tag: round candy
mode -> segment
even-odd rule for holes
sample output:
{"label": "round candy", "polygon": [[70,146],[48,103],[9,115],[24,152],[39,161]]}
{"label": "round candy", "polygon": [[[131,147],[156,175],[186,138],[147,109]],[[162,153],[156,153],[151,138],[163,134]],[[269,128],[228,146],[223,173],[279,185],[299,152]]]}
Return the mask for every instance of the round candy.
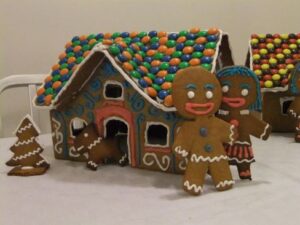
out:
{"label": "round candy", "polygon": [[207,41],[210,42],[216,42],[218,38],[217,37],[216,35],[208,35],[207,37]]}
{"label": "round candy", "polygon": [[192,28],[190,30],[191,33],[195,34],[199,32],[200,30],[200,28],[196,27]]}
{"label": "round candy", "polygon": [[186,62],[191,60],[192,57],[190,56],[192,55],[186,54],[182,56],[181,59],[181,60]]}
{"label": "round candy", "polygon": [[207,56],[211,57],[212,56],[215,54],[215,50],[213,49],[205,49],[203,52],[204,55]]}
{"label": "round candy", "polygon": [[192,54],[192,58],[201,58],[203,55],[203,53],[201,52],[193,52]]}
{"label": "round candy", "polygon": [[[177,72],[178,68],[177,66],[170,66],[168,70],[169,71],[167,72],[172,74]],[[180,63],[179,61],[178,65]]]}
{"label": "round candy", "polygon": [[207,33],[210,35],[214,35],[219,33],[219,30],[216,28],[212,28],[208,29]]}
{"label": "round candy", "polygon": [[161,70],[156,74],[159,78],[160,77],[164,78],[168,73],[167,70]]}
{"label": "round candy", "polygon": [[148,87],[148,83],[147,82],[145,79],[139,79],[138,83],[139,83],[141,87],[145,88]]}
{"label": "round candy", "polygon": [[164,90],[160,90],[158,93],[158,97],[161,99],[164,99],[167,95],[168,97],[168,91]]}
{"label": "round candy", "polygon": [[198,58],[194,58],[190,60],[189,63],[191,66],[195,66],[200,64],[200,60]]}
{"label": "round candy", "polygon": [[170,65],[175,66],[173,65],[177,65],[182,61],[178,58],[172,58],[169,63]]}
{"label": "round candy", "polygon": [[165,81],[172,82],[174,80],[175,76],[175,74],[168,74],[167,76],[166,74]]}
{"label": "round candy", "polygon": [[180,51],[175,51],[172,55],[173,58],[180,58],[182,56],[182,52]]}
{"label": "round candy", "polygon": [[274,74],[273,76],[272,74],[272,79],[275,81],[277,81],[281,79],[281,76],[278,74]]}
{"label": "round candy", "polygon": [[184,47],[182,51],[184,54],[191,54],[193,51],[193,47],[189,46],[185,47]]}
{"label": "round candy", "polygon": [[205,48],[212,48],[212,49],[216,48],[216,43],[214,42],[209,42],[205,44]]}
{"label": "round candy", "polygon": [[153,60],[151,63],[152,68],[153,67],[157,67],[160,66],[161,62],[162,61],[157,60]]}
{"label": "round candy", "polygon": [[188,40],[185,42],[185,46],[193,46],[195,42],[192,40]]}
{"label": "round candy", "polygon": [[173,40],[169,40],[166,42],[166,46],[169,48],[171,48],[175,46],[176,44],[177,43]]}
{"label": "round candy", "polygon": [[141,74],[137,71],[134,70],[130,72],[130,75],[133,77],[138,79],[141,78]]}
{"label": "round candy", "polygon": [[118,46],[116,45],[111,45],[109,48],[109,52],[113,55],[115,56],[119,54],[120,52],[120,50]]}
{"label": "round candy", "polygon": [[154,79],[154,83],[160,85],[163,83],[164,83],[164,79],[160,77],[158,77]]}
{"label": "round candy", "polygon": [[269,80],[268,80],[264,82],[264,86],[267,88],[269,88],[273,87],[273,82]]}
{"label": "round candy", "polygon": [[178,43],[184,43],[186,41],[186,37],[184,36],[179,37],[176,41]]}
{"label": "round candy", "polygon": [[176,44],[176,51],[181,51],[184,47],[184,43],[180,43]]}
{"label": "round candy", "polygon": [[45,95],[44,101],[45,105],[50,105],[52,100],[52,95],[47,95],[46,97]]}
{"label": "round candy", "polygon": [[56,89],[60,87],[61,87],[62,83],[59,81],[55,81],[52,86],[55,90]]}
{"label": "round candy", "polygon": [[133,66],[129,63],[128,62],[124,62],[122,66],[126,71],[132,71],[133,70]]}
{"label": "round candy", "polygon": [[196,44],[195,46],[194,44],[194,50],[197,51],[201,52],[205,50],[205,49],[204,45],[200,44]]}
{"label": "round candy", "polygon": [[173,58],[171,57],[172,56],[166,55],[162,57],[164,58],[160,59],[164,62],[168,62]]}
{"label": "round candy", "polygon": [[45,102],[44,101],[45,95],[40,95],[38,96],[37,97],[37,102],[41,104]]}
{"label": "round candy", "polygon": [[45,93],[45,88],[42,87],[37,90],[37,95],[41,95]]}
{"label": "round candy", "polygon": [[186,68],[190,65],[189,64],[188,62],[182,62],[179,64],[179,68],[182,69]]}
{"label": "round candy", "polygon": [[164,82],[161,86],[161,88],[165,90],[169,90],[172,86],[172,83],[170,82]]}
{"label": "round candy", "polygon": [[151,31],[147,34],[151,37],[153,37],[157,36],[157,32],[155,31]]}
{"label": "round candy", "polygon": [[212,65],[207,63],[203,63],[205,64],[201,64],[201,68],[202,67],[207,70],[210,71],[212,67]]}
{"label": "round candy", "polygon": [[169,95],[165,97],[164,101],[164,105],[168,107],[172,106],[173,104],[172,96],[170,95]]}
{"label": "round candy", "polygon": [[169,63],[165,62],[164,62],[160,64],[160,69],[165,70],[167,70],[169,67]]}
{"label": "round candy", "polygon": [[154,83],[153,85],[152,83],[152,86],[156,91],[160,91],[161,89],[160,85],[158,85]]}
{"label": "round candy", "polygon": [[205,64],[208,64],[212,62],[212,58],[207,56],[205,56],[201,58],[201,62]]}

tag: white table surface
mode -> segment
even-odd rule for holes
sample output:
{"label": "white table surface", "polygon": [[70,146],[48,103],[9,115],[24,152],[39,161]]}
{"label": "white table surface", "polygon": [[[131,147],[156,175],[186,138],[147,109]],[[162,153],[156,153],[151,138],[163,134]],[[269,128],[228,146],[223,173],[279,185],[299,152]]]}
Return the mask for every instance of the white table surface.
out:
{"label": "white table surface", "polygon": [[207,177],[203,195],[196,197],[185,194],[181,188],[181,176],[126,167],[122,168],[117,166],[103,166],[95,172],[88,170],[83,163],[58,160],[54,160],[51,144],[50,135],[42,135],[39,140],[45,147],[44,154],[51,164],[50,170],[44,176],[28,177],[9,177],[5,174],[11,169],[4,164],[12,154],[8,148],[17,138],[0,139],[0,225],[44,225],[49,224],[72,225],[149,224],[158,225],[197,224],[260,225],[300,225],[300,144],[294,143],[292,134],[273,134],[271,138],[266,142],[254,139],[254,150],[257,162],[252,165],[253,181],[240,181],[234,167],[232,170],[236,183],[233,189],[225,192],[216,192],[211,180]]}

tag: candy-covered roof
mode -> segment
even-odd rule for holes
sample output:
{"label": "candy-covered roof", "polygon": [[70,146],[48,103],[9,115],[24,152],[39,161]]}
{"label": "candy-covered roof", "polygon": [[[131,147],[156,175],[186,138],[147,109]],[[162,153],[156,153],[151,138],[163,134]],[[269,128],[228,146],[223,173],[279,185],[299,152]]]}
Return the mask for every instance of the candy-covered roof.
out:
{"label": "candy-covered roof", "polygon": [[57,99],[66,88],[81,66],[86,60],[92,52],[99,50],[109,53],[109,59],[114,61],[113,65],[122,70],[122,74],[126,74],[128,79],[132,80],[137,88],[145,94],[151,99],[165,108],[172,108],[173,104],[171,95],[172,87],[172,82],[177,71],[191,66],[201,66],[210,71],[214,71],[219,45],[223,36],[221,30],[214,28],[206,30],[200,30],[198,27],[176,33],[172,33],[152,31],[148,32],[131,32],[96,34],[76,36],[69,42],[65,45],[65,51],[59,55],[59,60],[57,64],[53,65],[50,74],[46,76],[44,84],[38,89],[35,104],[38,106],[52,106],[56,105]]}
{"label": "candy-covered roof", "polygon": [[296,63],[300,58],[300,34],[291,33],[289,34],[255,34],[251,35],[250,46],[250,67],[255,73],[259,77],[261,88],[266,91],[269,89],[272,90],[287,90],[289,78],[289,76]]}

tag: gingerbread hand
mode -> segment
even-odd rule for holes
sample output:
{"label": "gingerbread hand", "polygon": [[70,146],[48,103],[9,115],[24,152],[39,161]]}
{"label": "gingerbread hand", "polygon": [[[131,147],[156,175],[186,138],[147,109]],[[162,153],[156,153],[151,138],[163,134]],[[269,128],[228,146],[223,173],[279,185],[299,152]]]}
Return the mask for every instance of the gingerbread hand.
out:
{"label": "gingerbread hand", "polygon": [[260,138],[263,140],[267,140],[269,137],[271,133],[272,129],[271,125],[267,124],[266,125],[264,131],[261,135]]}

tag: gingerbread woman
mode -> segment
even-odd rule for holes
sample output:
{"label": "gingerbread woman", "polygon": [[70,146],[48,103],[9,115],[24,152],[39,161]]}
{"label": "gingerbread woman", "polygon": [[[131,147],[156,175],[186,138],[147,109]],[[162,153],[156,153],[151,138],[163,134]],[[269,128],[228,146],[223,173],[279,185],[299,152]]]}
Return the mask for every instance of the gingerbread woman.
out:
{"label": "gingerbread woman", "polygon": [[177,131],[172,149],[179,157],[187,157],[188,162],[183,181],[183,189],[187,192],[194,195],[202,194],[205,177],[209,170],[215,186],[220,191],[231,189],[234,183],[229,166],[226,154],[222,143],[233,142],[236,134],[234,126],[220,119],[215,117],[215,115],[221,103],[222,95],[221,87],[218,81],[214,75],[200,67],[191,67],[178,72],[173,82],[173,89],[172,96],[174,104],[178,112],[184,119],[180,127]]}
{"label": "gingerbread woman", "polygon": [[236,165],[238,170],[240,179],[247,179],[251,180],[251,175],[250,164],[254,162],[254,159],[250,137],[252,135],[265,141],[269,136],[272,129],[270,125],[251,114],[251,111],[261,111],[261,95],[259,81],[255,73],[248,68],[243,66],[232,66],[230,67],[226,67],[219,71],[218,70],[217,76],[222,86],[223,97],[221,106],[218,112],[218,117],[236,126],[239,134],[238,138],[234,143],[234,145],[229,145],[225,144],[225,149],[231,165]]}
{"label": "gingerbread woman", "polygon": [[288,114],[292,117],[294,117],[297,121],[296,120],[295,131],[295,140],[296,142],[300,142],[300,63],[297,63],[294,70],[292,71],[290,79],[290,87],[289,87],[291,94],[295,95],[295,98],[291,104],[288,109]]}

